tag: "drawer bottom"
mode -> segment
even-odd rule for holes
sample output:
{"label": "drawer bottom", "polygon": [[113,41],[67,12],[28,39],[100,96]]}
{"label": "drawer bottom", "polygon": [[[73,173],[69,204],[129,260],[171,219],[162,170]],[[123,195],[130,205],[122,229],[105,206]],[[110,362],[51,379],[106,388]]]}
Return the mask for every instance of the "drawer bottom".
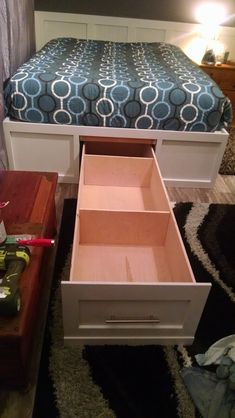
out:
{"label": "drawer bottom", "polygon": [[92,282],[100,281],[111,282],[144,282],[169,281],[173,281],[172,275],[168,263],[166,251],[164,246],[153,246],[109,245],[80,245],[78,253],[77,264],[76,277],[83,278],[83,281]]}

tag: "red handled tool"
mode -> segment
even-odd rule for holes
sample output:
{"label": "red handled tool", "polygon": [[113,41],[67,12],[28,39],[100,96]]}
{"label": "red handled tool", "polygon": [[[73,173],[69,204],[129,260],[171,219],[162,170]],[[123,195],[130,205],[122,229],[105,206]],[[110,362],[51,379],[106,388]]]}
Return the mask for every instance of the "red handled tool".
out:
{"label": "red handled tool", "polygon": [[31,239],[17,239],[17,244],[30,246],[35,247],[50,247],[54,246],[55,242],[56,241],[52,239],[42,238],[33,238]]}

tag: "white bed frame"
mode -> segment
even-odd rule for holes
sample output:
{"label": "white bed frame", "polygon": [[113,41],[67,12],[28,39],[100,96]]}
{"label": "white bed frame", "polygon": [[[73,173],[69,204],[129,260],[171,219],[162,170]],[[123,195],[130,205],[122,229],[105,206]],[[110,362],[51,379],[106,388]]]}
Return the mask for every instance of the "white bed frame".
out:
{"label": "white bed frame", "polygon": [[[79,176],[79,166],[80,144],[82,136],[146,139],[156,140],[155,151],[165,184],[169,186],[188,187],[213,187],[222,159],[228,137],[226,130],[212,133],[184,132],[128,129],[45,124],[38,124],[12,121],[6,118],[3,124],[5,136],[5,141],[10,169],[14,170],[49,171],[55,171],[59,173],[59,182],[77,183]],[[61,13],[35,12],[36,42],[37,49],[53,38],[61,36],[75,36],[79,38],[84,38],[123,41],[164,41],[174,43],[181,47],[190,56],[190,45],[198,29],[199,25],[157,21],[71,14]],[[222,38],[227,48],[235,55],[235,28],[223,28]]]}
{"label": "white bed frame", "polygon": [[78,183],[79,174],[80,138],[84,136],[95,137],[105,137],[143,139],[156,140],[155,151],[165,184],[169,186],[188,187],[213,187],[218,172],[225,148],[228,136],[226,131],[212,133],[182,132],[159,130],[151,130],[98,127],[90,127],[69,125],[39,124],[11,121],[6,117],[4,125],[5,138],[10,169],[17,170],[44,171],[55,171],[59,173],[59,182]]}

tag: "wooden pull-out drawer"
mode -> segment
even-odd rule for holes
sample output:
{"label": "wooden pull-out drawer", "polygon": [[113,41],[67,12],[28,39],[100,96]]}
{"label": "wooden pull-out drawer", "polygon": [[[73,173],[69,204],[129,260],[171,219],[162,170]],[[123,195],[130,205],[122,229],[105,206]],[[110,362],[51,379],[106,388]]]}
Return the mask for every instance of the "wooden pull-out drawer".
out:
{"label": "wooden pull-out drawer", "polygon": [[144,147],[142,157],[139,147],[129,148],[126,156],[123,148],[116,153],[109,143],[100,143],[100,148],[90,143],[84,146],[82,159],[77,208],[77,212],[70,277],[70,281],[62,283],[65,340],[84,343],[113,342],[149,343],[150,340],[160,343],[192,342],[195,331],[207,297],[210,285],[198,285],[195,281],[164,186],[154,153],[150,146]]}

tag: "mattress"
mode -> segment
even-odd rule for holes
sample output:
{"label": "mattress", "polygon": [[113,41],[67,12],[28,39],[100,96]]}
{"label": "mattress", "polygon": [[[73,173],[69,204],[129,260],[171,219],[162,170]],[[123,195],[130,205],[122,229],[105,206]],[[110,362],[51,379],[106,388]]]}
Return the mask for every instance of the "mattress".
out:
{"label": "mattress", "polygon": [[230,102],[211,78],[186,56],[180,48],[174,45],[161,42],[155,43],[129,43],[111,42],[70,38],[59,38],[50,41],[28,61],[22,65],[10,79],[5,88],[5,102],[6,114],[16,120],[41,123],[147,129],[156,129],[180,131],[204,131],[211,132],[228,126],[232,119],[232,107]]}

